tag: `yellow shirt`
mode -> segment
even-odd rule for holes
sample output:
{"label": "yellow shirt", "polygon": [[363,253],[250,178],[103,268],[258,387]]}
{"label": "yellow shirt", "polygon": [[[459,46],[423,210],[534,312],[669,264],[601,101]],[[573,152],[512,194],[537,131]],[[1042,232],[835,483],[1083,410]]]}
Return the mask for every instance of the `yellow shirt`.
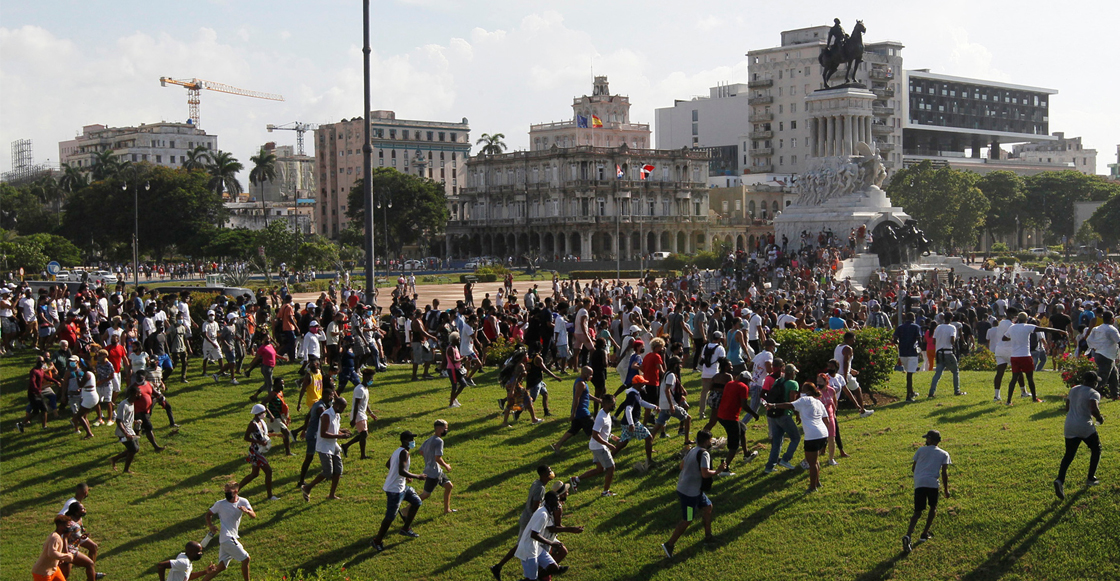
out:
{"label": "yellow shirt", "polygon": [[322,374],[320,373],[309,374],[311,381],[306,389],[305,394],[305,402],[308,407],[309,408],[322,398]]}

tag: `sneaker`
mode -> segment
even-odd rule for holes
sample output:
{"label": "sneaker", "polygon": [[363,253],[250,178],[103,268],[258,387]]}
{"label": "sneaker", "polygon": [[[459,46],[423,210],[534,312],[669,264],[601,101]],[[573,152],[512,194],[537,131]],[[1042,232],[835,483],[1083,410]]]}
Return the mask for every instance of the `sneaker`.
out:
{"label": "sneaker", "polygon": [[659,436],[659,439],[668,439],[669,437],[667,433],[663,431],[662,431]]}
{"label": "sneaker", "polygon": [[467,384],[467,385],[472,387],[476,386],[475,382],[470,378],[466,378],[465,381]]}
{"label": "sneaker", "polygon": [[24,431],[24,424],[21,422],[17,422],[16,425],[17,430],[21,433],[25,432]]}
{"label": "sneaker", "polygon": [[768,466],[764,468],[764,473],[765,473],[769,474],[774,472],[775,471],[774,467],[770,466]]}
{"label": "sneaker", "polygon": [[562,565],[557,568],[557,572],[556,573],[557,575],[566,573],[570,568],[570,566],[566,565]]}
{"label": "sneaker", "polygon": [[1041,403],[1044,401],[1039,398],[1035,397],[1037,398],[1033,398],[1033,401],[1036,403]]}
{"label": "sneaker", "polygon": [[1091,487],[1100,485],[1100,483],[1099,479],[1095,478],[1092,478],[1087,480],[1085,485]]}
{"label": "sneaker", "polygon": [[539,424],[544,422],[544,419],[542,418],[537,418],[537,419],[531,422],[534,425]]}
{"label": "sneaker", "polygon": [[601,492],[601,497],[612,497],[616,496],[616,493],[612,491],[608,490]]}
{"label": "sneaker", "polygon": [[912,403],[917,401],[917,397],[915,396],[908,396],[905,401],[908,403]]}
{"label": "sneaker", "polygon": [[97,572],[95,575],[95,579],[101,579],[107,576],[107,573],[101,572]]}
{"label": "sneaker", "polygon": [[791,470],[795,468],[791,463],[785,460],[780,460],[777,465],[782,467],[783,468]]}
{"label": "sneaker", "polygon": [[838,465],[838,463],[835,459],[831,459],[825,464],[829,466],[834,466]]}
{"label": "sneaker", "polygon": [[280,498],[274,495],[267,500],[271,501],[275,501],[280,500]]}
{"label": "sneaker", "polygon": [[91,425],[94,427],[100,427],[105,425],[105,423],[102,418],[101,420],[100,417],[96,422]]}
{"label": "sneaker", "polygon": [[744,458],[744,462],[747,463],[754,461],[759,456],[759,452],[756,450],[754,451],[753,451],[748,455]]}
{"label": "sneaker", "polygon": [[375,551],[379,553],[385,550],[383,544],[372,542],[371,540],[370,545]]}
{"label": "sneaker", "polygon": [[408,529],[400,531],[400,534],[413,538],[418,538],[421,536],[420,535],[411,529]]}
{"label": "sneaker", "polygon": [[906,553],[910,553],[912,550],[911,536],[907,535],[902,538],[903,546],[903,551]]}
{"label": "sneaker", "polygon": [[452,402],[452,406],[456,408],[458,408],[462,407],[462,404],[456,399]]}
{"label": "sneaker", "polygon": [[874,412],[874,410],[866,410],[860,414],[861,419],[862,418],[866,418],[871,416]]}
{"label": "sneaker", "polygon": [[219,382],[219,375],[217,374],[213,374],[211,377],[215,383]]}
{"label": "sneaker", "polygon": [[800,468],[803,469],[807,470],[809,469],[809,465],[806,460],[805,462],[804,459],[800,464]]}
{"label": "sneaker", "polygon": [[920,536],[920,540],[923,541],[928,541],[930,540],[934,537],[931,533],[927,532],[923,532]]}
{"label": "sneaker", "polygon": [[673,559],[673,550],[671,546],[667,544],[663,543],[661,547],[664,553],[668,559]]}
{"label": "sneaker", "polygon": [[577,488],[580,481],[579,477],[574,477],[573,475],[570,479],[569,485],[570,484],[572,490],[575,491]]}
{"label": "sneaker", "polygon": [[235,378],[231,380],[231,385],[239,385],[239,383]]}
{"label": "sneaker", "polygon": [[955,392],[954,395],[957,396],[963,396],[968,395],[968,393],[963,391],[959,391],[961,392]]}
{"label": "sneaker", "polygon": [[1065,498],[1064,488],[1064,484],[1062,480],[1055,479],[1053,482],[1054,490],[1055,494],[1059,499],[1064,500]]}
{"label": "sneaker", "polygon": [[497,581],[501,581],[501,568],[497,565],[489,567],[489,569],[493,576]]}
{"label": "sneaker", "polygon": [[106,422],[106,425],[111,426],[115,425],[115,420],[114,420],[111,419]]}
{"label": "sneaker", "polygon": [[500,398],[496,400],[498,404],[499,410],[504,410],[505,408],[505,398]]}
{"label": "sneaker", "polygon": [[992,399],[993,403],[999,403],[1002,401],[1000,397],[1001,396],[995,396],[993,400]]}

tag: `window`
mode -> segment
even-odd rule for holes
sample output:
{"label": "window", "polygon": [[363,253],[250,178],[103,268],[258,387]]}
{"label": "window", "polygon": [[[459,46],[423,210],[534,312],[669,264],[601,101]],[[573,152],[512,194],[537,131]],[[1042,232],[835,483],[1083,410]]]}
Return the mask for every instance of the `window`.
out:
{"label": "window", "polygon": [[780,156],[779,159],[779,165],[784,165],[784,156]]}
{"label": "window", "polygon": [[797,163],[797,157],[798,156],[794,155],[792,156],[791,157],[791,164],[796,165]]}
{"label": "window", "polygon": [[438,135],[438,140],[442,142],[443,141],[445,141],[445,133],[443,132],[439,132]]}
{"label": "window", "polygon": [[452,142],[456,142],[457,140],[457,133],[453,132],[451,133],[450,134],[450,141]]}
{"label": "window", "polygon": [[389,131],[390,139],[396,139],[396,130],[394,129],[390,129]]}
{"label": "window", "polygon": [[427,141],[432,141],[433,139],[433,133],[432,131],[428,131],[427,134]]}
{"label": "window", "polygon": [[173,164],[175,163],[175,158],[177,157],[173,155],[171,156],[170,157],[170,163]]}
{"label": "window", "polygon": [[409,139],[409,130],[402,130],[402,139],[407,140]]}
{"label": "window", "polygon": [[779,124],[779,131],[784,131],[784,121],[780,121]]}
{"label": "window", "polygon": [[[795,120],[791,120],[791,130],[796,130],[797,128],[797,121]],[[791,105],[791,113],[795,111],[792,110],[793,105]]]}
{"label": "window", "polygon": [[[796,103],[792,103],[794,104],[791,104],[790,112],[792,113],[796,113]],[[795,126],[792,126],[790,127],[795,128]]]}
{"label": "window", "polygon": [[695,110],[692,110],[692,120],[694,123],[698,121],[698,110],[693,109]]}
{"label": "window", "polygon": [[779,107],[779,114],[783,114],[784,112],[784,105],[780,104]]}
{"label": "window", "polygon": [[175,140],[174,142],[173,140],[169,142],[169,147],[171,148],[175,148]]}

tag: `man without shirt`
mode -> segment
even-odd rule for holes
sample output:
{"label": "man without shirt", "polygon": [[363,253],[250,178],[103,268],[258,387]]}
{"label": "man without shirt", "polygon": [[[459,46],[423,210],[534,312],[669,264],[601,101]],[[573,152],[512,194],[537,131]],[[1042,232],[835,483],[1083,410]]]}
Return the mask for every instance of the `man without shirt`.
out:
{"label": "man without shirt", "polygon": [[[528,497],[519,520],[517,538],[520,539],[528,522],[540,506],[547,489],[547,484],[556,477],[550,466],[540,464],[537,468],[538,479],[530,485]],[[504,565],[515,556],[518,547],[516,543],[499,562],[489,569],[497,581],[501,581],[501,570]]]}
{"label": "man without shirt", "polygon": [[[243,514],[255,519],[256,515],[247,499],[238,497],[238,483],[230,480],[224,487],[225,498],[216,502],[205,514],[205,521],[211,533],[218,536],[220,544],[218,563],[214,570],[203,577],[204,581],[208,581],[226,569],[231,561],[239,561],[244,581],[250,581],[250,557],[239,541],[239,526]],[[220,521],[221,529],[212,522],[216,515]]]}
{"label": "man without shirt", "polygon": [[[193,572],[193,563],[201,559],[203,547],[197,542],[192,541],[186,544],[183,551],[174,559],[156,563],[157,573],[161,581],[187,581],[199,578],[216,572],[216,566],[212,562],[204,571]],[[170,570],[170,576],[166,575]]]}

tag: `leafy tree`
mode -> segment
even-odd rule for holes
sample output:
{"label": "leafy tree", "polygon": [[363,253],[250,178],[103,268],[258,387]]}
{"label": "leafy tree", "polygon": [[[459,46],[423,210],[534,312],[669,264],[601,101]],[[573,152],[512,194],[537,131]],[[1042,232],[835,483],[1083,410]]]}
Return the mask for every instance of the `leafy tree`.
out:
{"label": "leafy tree", "polygon": [[211,162],[208,168],[210,179],[208,184],[211,190],[220,195],[226,193],[233,199],[245,191],[236,177],[236,174],[243,169],[243,165],[228,152],[217,150],[210,155]]}
{"label": "leafy tree", "polygon": [[34,234],[32,233],[51,231],[55,224],[54,220],[44,208],[40,198],[27,187],[18,188],[7,183],[0,183],[0,228],[13,231],[21,235]]}
{"label": "leafy tree", "polygon": [[248,257],[257,256],[259,243],[259,236],[257,232],[244,228],[220,228],[212,227],[200,232],[203,243],[196,246],[200,255],[211,257],[225,257],[237,259],[244,259]]}
{"label": "leafy tree", "polygon": [[[1026,202],[1025,207],[1034,220],[1035,225],[1042,227],[1048,226],[1048,232],[1055,238],[1074,236],[1074,203],[1081,201],[1106,201],[1120,193],[1120,185],[1109,181],[1101,176],[1089,175],[1073,170],[1043,172],[1026,178]],[[1105,233],[1098,228],[1098,232]]]}
{"label": "leafy tree", "polygon": [[299,245],[295,261],[296,268],[300,270],[314,269],[321,270],[333,267],[339,262],[339,248],[329,240],[320,236],[315,236]]}
{"label": "leafy tree", "polygon": [[188,171],[201,170],[206,170],[211,161],[209,150],[203,145],[198,145],[188,152],[182,164],[182,168]]}
{"label": "leafy tree", "polygon": [[[1120,242],[1120,196],[1114,196],[1098,208],[1082,227],[1083,231],[1086,225],[1090,225],[1093,232],[1107,245],[1113,246]],[[1077,235],[1081,235],[1080,229]]]}
{"label": "leafy tree", "polygon": [[483,146],[479,151],[480,155],[498,155],[503,153],[508,148],[504,142],[504,133],[499,133],[491,134],[483,133],[475,143]]}
{"label": "leafy tree", "polygon": [[987,230],[994,235],[1010,235],[1016,233],[1016,228],[1026,224],[1028,214],[1025,210],[1026,200],[1026,186],[1022,177],[1010,171],[1000,170],[991,172],[981,177],[976,184],[990,203],[985,223]]}
{"label": "leafy tree", "polygon": [[1094,245],[1103,240],[1102,236],[1096,232],[1093,227],[1092,222],[1087,220],[1082,225],[1079,229],[1075,237],[1075,241],[1084,245]]}
{"label": "leafy tree", "polygon": [[[376,219],[374,241],[376,253],[381,256],[398,255],[404,246],[414,244],[442,233],[449,217],[445,190],[441,184],[430,179],[403,173],[391,168],[374,168],[373,175],[375,197],[384,196],[393,202],[391,207],[384,206],[374,210]],[[363,181],[358,179],[349,193],[346,215],[359,232],[364,232],[364,218]],[[378,230],[385,228],[388,222],[388,253],[384,247],[384,233]]]}
{"label": "leafy tree", "polygon": [[977,186],[978,176],[970,172],[963,172],[946,167],[935,169],[930,162],[925,161],[920,164],[898,171],[892,179],[887,190],[893,202],[901,206],[919,222],[919,226],[936,247],[973,246],[979,232],[983,228],[990,204]]}
{"label": "leafy tree", "polygon": [[5,267],[12,269],[24,268],[27,273],[38,273],[44,270],[49,260],[41,245],[36,241],[23,236],[11,241],[0,242],[0,255],[4,257]]}
{"label": "leafy tree", "polygon": [[17,240],[32,242],[37,245],[48,259],[57,261],[63,266],[73,266],[82,263],[80,249],[64,237],[54,234],[38,233],[23,237]]}
{"label": "leafy tree", "polygon": [[[264,207],[264,182],[270,182],[274,181],[276,177],[275,166],[277,158],[275,154],[262,147],[257,155],[251,157],[250,160],[253,165],[253,169],[249,172],[249,180],[252,185],[260,185],[261,189],[260,201]],[[266,213],[266,225],[267,223],[267,211]]]}
{"label": "leafy tree", "polygon": [[59,187],[65,191],[71,194],[88,186],[88,179],[86,175],[80,168],[64,163],[61,166],[63,173],[59,180]]}
{"label": "leafy tree", "polygon": [[266,255],[273,264],[286,263],[290,266],[294,265],[297,254],[303,241],[303,235],[290,229],[286,220],[278,220],[268,224],[265,228],[257,233],[258,244],[264,247]]}

